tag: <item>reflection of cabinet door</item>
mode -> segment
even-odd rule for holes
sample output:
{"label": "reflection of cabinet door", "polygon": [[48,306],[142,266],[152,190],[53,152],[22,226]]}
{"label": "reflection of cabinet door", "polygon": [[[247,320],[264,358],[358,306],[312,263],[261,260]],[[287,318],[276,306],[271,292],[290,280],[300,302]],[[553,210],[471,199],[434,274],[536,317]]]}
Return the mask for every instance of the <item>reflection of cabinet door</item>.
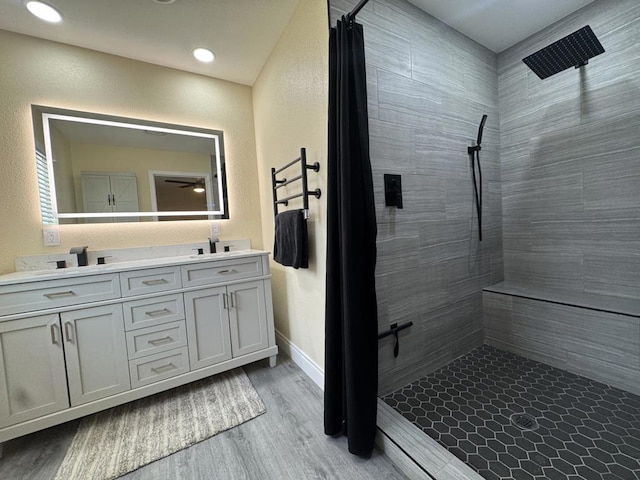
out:
{"label": "reflection of cabinet door", "polygon": [[231,358],[231,352],[228,309],[228,300],[226,294],[226,287],[215,287],[184,293],[186,320],[190,365],[192,370],[215,364]]}
{"label": "reflection of cabinet door", "polygon": [[136,177],[129,175],[110,175],[111,184],[112,202],[113,211],[118,212],[136,212],[139,210],[138,205],[138,199]]}
{"label": "reflection of cabinet door", "polygon": [[[138,212],[139,208],[136,176],[132,174],[98,173],[82,173],[81,177],[82,183],[83,209],[84,213]],[[139,217],[114,217],[108,221],[138,221]],[[99,219],[87,219],[88,222],[105,222],[104,218]]]}
{"label": "reflection of cabinet door", "polygon": [[4,322],[0,322],[0,427],[15,424],[65,409],[69,407],[67,394],[64,358],[58,315],[52,314]]}
{"label": "reflection of cabinet door", "polygon": [[268,347],[267,326],[267,318],[264,285],[263,281],[253,281],[227,287],[229,294],[230,304],[229,315],[233,357],[236,357],[254,352]]}
{"label": "reflection of cabinet door", "polygon": [[130,382],[122,306],[119,304],[61,313],[62,326],[65,339],[65,347],[71,404],[74,406],[116,394],[130,389]]}
{"label": "reflection of cabinet door", "polygon": [[84,208],[84,213],[103,213],[112,212],[111,201],[111,192],[110,179],[108,175],[102,175],[82,174],[82,189]]}

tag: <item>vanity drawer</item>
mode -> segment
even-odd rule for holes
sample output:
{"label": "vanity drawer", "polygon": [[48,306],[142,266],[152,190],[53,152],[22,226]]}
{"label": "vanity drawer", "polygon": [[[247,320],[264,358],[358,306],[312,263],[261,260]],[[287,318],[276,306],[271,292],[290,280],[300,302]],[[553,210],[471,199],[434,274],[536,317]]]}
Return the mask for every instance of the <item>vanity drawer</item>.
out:
{"label": "vanity drawer", "polygon": [[178,267],[164,267],[133,271],[121,272],[120,276],[122,292],[122,297],[127,297],[177,289],[181,287],[181,282],[180,271]]}
{"label": "vanity drawer", "polygon": [[118,273],[42,281],[0,286],[0,315],[5,315],[67,306],[105,300],[120,298],[120,286]]}
{"label": "vanity drawer", "polygon": [[183,347],[178,349],[129,361],[132,388],[136,388],[170,378],[185,373],[189,372],[189,362],[187,348]]}
{"label": "vanity drawer", "polygon": [[181,266],[182,270],[183,286],[186,287],[208,285],[241,279],[262,276],[263,274],[261,257],[250,257],[237,259],[186,265]]}
{"label": "vanity drawer", "polygon": [[176,322],[130,331],[126,333],[128,356],[129,360],[167,351],[180,347],[186,346],[187,342],[186,337],[186,329],[184,320]]}
{"label": "vanity drawer", "polygon": [[133,330],[158,325],[185,319],[183,294],[174,294],[157,297],[138,300],[130,301],[124,303],[124,321],[126,330]]}

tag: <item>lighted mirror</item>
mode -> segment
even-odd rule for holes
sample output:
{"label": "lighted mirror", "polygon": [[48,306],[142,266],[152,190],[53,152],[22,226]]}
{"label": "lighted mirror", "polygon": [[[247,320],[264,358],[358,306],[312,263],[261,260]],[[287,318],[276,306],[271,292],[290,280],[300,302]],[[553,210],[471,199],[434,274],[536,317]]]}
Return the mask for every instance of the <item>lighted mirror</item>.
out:
{"label": "lighted mirror", "polygon": [[38,179],[42,217],[45,224],[67,224],[109,222],[129,222],[228,218],[223,135],[220,131],[38,106],[32,106]]}

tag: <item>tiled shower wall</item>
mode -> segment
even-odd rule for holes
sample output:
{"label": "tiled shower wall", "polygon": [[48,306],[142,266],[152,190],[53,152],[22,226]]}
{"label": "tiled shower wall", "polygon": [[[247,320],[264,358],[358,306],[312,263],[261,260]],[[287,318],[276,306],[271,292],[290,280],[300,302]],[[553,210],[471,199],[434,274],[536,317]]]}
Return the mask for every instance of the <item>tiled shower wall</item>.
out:
{"label": "tiled shower wall", "polygon": [[[379,331],[384,331],[393,323],[414,322],[414,326],[400,333],[400,354],[396,360],[393,356],[393,336],[381,340],[379,347],[379,382],[382,395],[423,376],[482,343],[482,288],[502,280],[502,249],[497,62],[496,55],[403,0],[371,0],[358,15],[358,22],[364,25],[368,84],[370,141],[378,224],[378,254],[376,274],[379,315]],[[489,115],[484,134],[481,155],[484,197],[483,242],[478,242],[471,171],[467,148],[477,136],[477,129],[483,114]],[[402,175],[404,209],[384,207],[383,176],[386,172]],[[357,0],[330,0],[332,24],[355,6]]]}
{"label": "tiled shower wall", "polygon": [[[640,295],[640,112],[640,3],[632,0],[599,0],[499,55],[498,59],[504,242],[504,272],[506,280],[542,287],[549,287],[580,292],[636,297]],[[607,52],[591,60],[585,68],[568,70],[542,81],[522,63],[521,59],[587,24],[591,26]]]}

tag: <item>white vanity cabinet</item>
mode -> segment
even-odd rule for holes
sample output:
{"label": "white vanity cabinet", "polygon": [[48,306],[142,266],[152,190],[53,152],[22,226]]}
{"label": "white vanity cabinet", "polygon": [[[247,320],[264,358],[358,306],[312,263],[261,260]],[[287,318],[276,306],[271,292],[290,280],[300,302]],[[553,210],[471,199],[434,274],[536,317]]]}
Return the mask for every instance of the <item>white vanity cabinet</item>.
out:
{"label": "white vanity cabinet", "polygon": [[192,368],[199,368],[268,348],[268,320],[264,281],[253,281],[230,285],[197,290],[185,293],[185,304],[187,315],[187,330],[189,338],[189,354]]}
{"label": "white vanity cabinet", "polygon": [[267,328],[267,318],[264,282],[253,281],[237,284],[227,287],[228,297],[228,308],[230,323],[232,357],[237,357],[257,351],[267,347],[268,343]]}
{"label": "white vanity cabinet", "polygon": [[50,314],[3,322],[0,323],[0,426],[12,425],[66,409],[69,405],[64,355],[58,314]]}
{"label": "white vanity cabinet", "polygon": [[275,340],[268,254],[260,251],[246,250],[227,254],[180,257],[109,265],[103,269],[92,267],[65,272],[35,273],[31,276],[9,275],[0,278],[0,442],[169,389],[265,358],[273,365],[278,351]]}
{"label": "white vanity cabinet", "polygon": [[185,309],[187,317],[187,329],[190,363],[192,370],[213,365],[232,358],[227,295],[225,286],[221,286],[185,292]]}
{"label": "white vanity cabinet", "polygon": [[121,303],[104,306],[83,309],[60,313],[64,338],[64,348],[66,356],[66,365],[71,407],[110,396],[131,389],[122,308]]}

